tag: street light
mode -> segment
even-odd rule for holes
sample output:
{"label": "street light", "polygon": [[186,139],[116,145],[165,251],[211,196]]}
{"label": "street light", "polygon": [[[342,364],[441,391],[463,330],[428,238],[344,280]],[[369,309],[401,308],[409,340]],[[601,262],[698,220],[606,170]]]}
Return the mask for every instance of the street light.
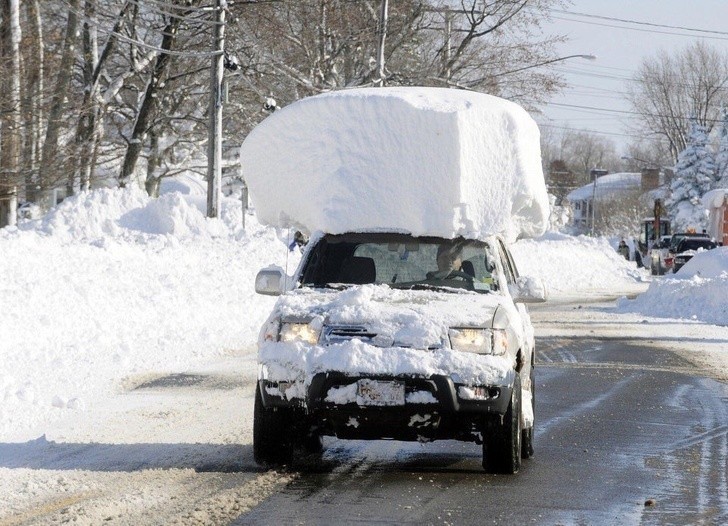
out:
{"label": "street light", "polygon": [[506,75],[518,72],[525,70],[543,66],[563,61],[574,58],[581,58],[593,61],[597,59],[596,55],[590,54],[575,54],[556,58],[545,61],[527,66],[504,72],[497,73],[491,76],[496,77]]}

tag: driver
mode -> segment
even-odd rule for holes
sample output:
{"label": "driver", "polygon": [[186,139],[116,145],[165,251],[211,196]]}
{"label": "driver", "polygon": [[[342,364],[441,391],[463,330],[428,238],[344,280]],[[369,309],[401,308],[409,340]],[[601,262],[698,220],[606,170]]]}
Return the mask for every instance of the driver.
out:
{"label": "driver", "polygon": [[438,271],[441,272],[462,271],[462,247],[457,245],[449,244],[442,244],[438,247],[437,254],[437,263]]}

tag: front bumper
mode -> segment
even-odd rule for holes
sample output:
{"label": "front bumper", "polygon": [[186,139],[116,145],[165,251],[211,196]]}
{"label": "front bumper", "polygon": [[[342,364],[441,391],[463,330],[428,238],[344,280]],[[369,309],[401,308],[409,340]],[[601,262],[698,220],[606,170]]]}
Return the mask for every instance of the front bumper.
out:
{"label": "front bumper", "polygon": [[[463,388],[472,388],[472,386],[457,384],[449,376],[435,375],[427,377],[409,376],[351,376],[336,372],[317,373],[312,379],[305,393],[305,399],[297,398],[287,399],[278,388],[278,384],[265,380],[258,381],[264,407],[298,407],[304,409],[309,424],[324,434],[334,435],[340,438],[365,439],[432,440],[441,439],[478,440],[488,416],[499,417],[506,413],[511,398],[512,386],[479,386],[484,395],[479,397],[463,396]],[[326,399],[330,391],[355,384],[360,380],[396,381],[404,383],[406,393],[413,402],[407,401],[401,405],[376,406],[360,405],[353,401],[346,403],[335,403]],[[430,403],[421,403],[423,396]]]}

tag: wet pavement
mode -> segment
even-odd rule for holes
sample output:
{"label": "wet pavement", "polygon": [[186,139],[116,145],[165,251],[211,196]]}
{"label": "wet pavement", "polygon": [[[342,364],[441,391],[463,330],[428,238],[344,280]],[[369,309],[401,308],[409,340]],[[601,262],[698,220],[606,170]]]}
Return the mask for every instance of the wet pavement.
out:
{"label": "wet pavement", "polygon": [[538,339],[535,458],[525,460],[518,475],[486,475],[481,468],[481,446],[450,441],[422,445],[388,441],[328,441],[322,464],[305,464],[299,478],[235,521],[234,524],[586,524],[728,524],[728,385],[701,376],[695,367],[671,352],[630,340],[571,337]]}

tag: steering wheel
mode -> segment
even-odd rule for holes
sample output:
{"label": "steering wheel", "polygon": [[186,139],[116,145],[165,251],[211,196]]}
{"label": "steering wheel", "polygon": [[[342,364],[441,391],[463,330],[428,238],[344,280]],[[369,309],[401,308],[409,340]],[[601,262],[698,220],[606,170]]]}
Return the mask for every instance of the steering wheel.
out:
{"label": "steering wheel", "polygon": [[467,273],[462,271],[455,270],[451,270],[443,279],[449,279],[460,278],[471,283],[475,282],[474,281],[474,277]]}

